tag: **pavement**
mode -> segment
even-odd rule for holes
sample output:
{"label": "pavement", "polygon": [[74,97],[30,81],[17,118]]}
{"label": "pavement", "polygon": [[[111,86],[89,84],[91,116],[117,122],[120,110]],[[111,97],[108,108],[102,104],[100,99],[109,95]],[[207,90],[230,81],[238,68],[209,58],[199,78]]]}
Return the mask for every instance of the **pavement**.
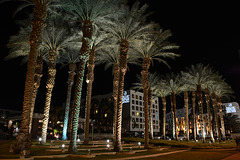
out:
{"label": "pavement", "polygon": [[223,159],[221,160],[240,160],[240,150],[239,152],[235,154],[230,156]]}

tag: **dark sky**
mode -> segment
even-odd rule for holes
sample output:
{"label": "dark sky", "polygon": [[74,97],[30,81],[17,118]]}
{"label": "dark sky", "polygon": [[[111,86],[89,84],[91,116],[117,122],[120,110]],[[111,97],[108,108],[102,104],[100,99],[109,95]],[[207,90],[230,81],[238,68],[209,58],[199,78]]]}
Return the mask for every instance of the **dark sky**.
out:
{"label": "dark sky", "polygon": [[[171,70],[166,67],[162,64],[154,64],[150,71],[158,70],[160,74],[179,71],[192,64],[201,63],[208,64],[216,70],[220,72],[236,93],[236,101],[239,101],[240,66],[239,51],[240,47],[240,26],[239,22],[240,18],[238,5],[228,2],[206,3],[202,1],[193,1],[186,3],[177,2],[166,0],[166,2],[154,0],[142,0],[143,3],[147,2],[149,5],[149,10],[154,12],[149,18],[149,20],[157,22],[165,29],[170,29],[173,34],[172,41],[181,46],[180,49],[175,52],[181,54],[181,57],[168,63],[172,66]],[[0,47],[1,51],[0,58],[0,69],[1,77],[0,82],[1,92],[0,107],[3,106],[17,108],[21,109],[23,100],[24,84],[26,73],[26,65],[27,64],[20,66],[21,58],[15,60],[3,61],[3,59],[8,53],[6,46],[9,36],[17,33],[17,28],[11,15],[14,8],[9,2],[8,5],[4,4],[0,5],[0,14],[1,18],[0,33]],[[104,94],[112,91],[112,87],[111,70],[104,71],[102,65],[96,68],[96,73],[93,89],[93,94]],[[57,71],[56,83],[53,94],[52,105],[61,105],[61,103],[65,101],[67,84],[67,68]],[[43,108],[45,99],[46,70],[42,81],[36,104],[37,108]],[[125,87],[127,90],[132,82],[133,84],[136,75],[134,71],[138,72],[139,75],[140,68],[136,68],[130,67],[130,72],[126,73],[125,83]]]}

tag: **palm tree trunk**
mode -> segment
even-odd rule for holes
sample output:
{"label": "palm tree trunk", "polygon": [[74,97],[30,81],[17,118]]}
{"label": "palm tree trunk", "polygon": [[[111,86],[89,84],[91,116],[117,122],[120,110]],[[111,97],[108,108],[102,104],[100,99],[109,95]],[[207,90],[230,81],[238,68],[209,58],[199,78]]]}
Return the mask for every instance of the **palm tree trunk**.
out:
{"label": "palm tree trunk", "polygon": [[70,141],[69,147],[68,151],[72,153],[76,153],[77,151],[77,147],[76,143],[78,126],[80,109],[81,97],[81,96],[83,81],[85,70],[86,63],[87,63],[90,52],[90,42],[92,38],[93,30],[92,22],[86,20],[83,22],[82,33],[83,31],[82,46],[80,50],[80,61],[78,67],[77,77],[75,89],[74,100],[73,108],[72,112],[73,117],[72,118],[72,125]]}
{"label": "palm tree trunk", "polygon": [[194,141],[196,141],[196,134],[197,136],[196,131],[196,114],[195,116],[196,110],[196,95],[195,91],[192,91],[192,105],[193,119],[193,129]]}
{"label": "palm tree trunk", "polygon": [[20,131],[17,136],[16,138],[16,142],[14,150],[15,153],[20,153],[21,150],[24,149],[29,153],[30,152],[31,142],[31,136],[29,133],[29,128],[30,108],[32,101],[31,99],[33,90],[34,78],[35,69],[37,57],[37,51],[38,45],[42,30],[43,29],[46,17],[46,5],[38,1],[34,1],[35,3],[35,8],[33,14],[32,26],[32,30],[29,41],[30,45],[29,59],[28,60],[26,77],[25,84],[24,96],[23,107],[20,129]]}
{"label": "palm tree trunk", "polygon": [[47,132],[49,117],[50,106],[51,102],[52,92],[55,82],[56,68],[56,61],[57,51],[55,50],[49,50],[49,56],[48,60],[49,62],[48,73],[48,77],[46,85],[47,90],[46,97],[45,105],[44,110],[44,115],[42,127],[42,142],[43,144],[46,143],[47,137]]}
{"label": "palm tree trunk", "polygon": [[70,106],[71,98],[72,86],[74,82],[74,77],[76,73],[75,72],[76,67],[76,63],[70,63],[69,66],[69,70],[68,83],[67,81],[68,85],[67,93],[66,102],[65,113],[64,118],[63,133],[63,135],[62,140],[66,140],[67,138],[67,130],[68,126],[69,114]]}
{"label": "palm tree trunk", "polygon": [[200,123],[202,135],[202,141],[205,142],[205,131],[204,124],[203,109],[203,105],[202,94],[201,85],[197,85],[197,93],[198,101],[200,116]]}
{"label": "palm tree trunk", "polygon": [[118,93],[118,89],[119,73],[120,69],[119,68],[119,64],[115,63],[117,64],[114,64],[114,72],[113,87],[113,91],[114,107],[113,123],[113,144],[115,143],[116,137],[116,130],[117,122],[116,124],[117,120],[117,106],[118,102],[117,101]]}
{"label": "palm tree trunk", "polygon": [[173,103],[173,108],[174,106],[173,111],[174,116],[175,130],[175,134],[176,140],[178,140],[178,136],[177,123],[176,110],[176,95],[173,91],[172,95]]}
{"label": "palm tree trunk", "polygon": [[152,102],[152,93],[150,88],[149,87],[148,94],[148,104],[149,108],[148,106],[149,110],[149,118],[150,124],[149,122],[150,128],[150,138],[153,139],[154,138],[153,131],[153,124],[152,109],[151,110]]}
{"label": "palm tree trunk", "polygon": [[87,86],[87,94],[86,99],[85,116],[85,128],[84,132],[85,130],[84,144],[88,144],[89,142],[89,126],[90,114],[91,104],[92,88],[92,84],[94,80],[94,72],[95,62],[94,64],[95,58],[95,49],[93,49],[95,48],[91,49],[91,53],[90,53],[87,67],[88,69]]}
{"label": "palm tree trunk", "polygon": [[143,95],[144,105],[144,117],[145,123],[144,138],[145,142],[144,140],[144,148],[149,148],[149,106],[148,104],[149,100],[148,96],[149,96],[148,92],[149,92],[148,73],[148,70],[150,66],[150,58],[144,58],[142,64],[142,72],[141,70],[142,80]]}
{"label": "palm tree trunk", "polygon": [[166,98],[165,97],[161,97],[163,106],[163,138],[165,141],[166,137]]}
{"label": "palm tree trunk", "polygon": [[223,112],[222,106],[222,102],[220,97],[217,97],[218,104],[219,108],[219,112],[220,116],[221,127],[222,139],[225,140],[226,139],[225,132],[224,120],[222,110]]}
{"label": "palm tree trunk", "polygon": [[212,123],[211,119],[212,115],[211,117],[210,103],[209,89],[207,88],[205,88],[205,94],[207,107],[208,117],[208,123],[210,135],[212,142],[216,142],[215,141],[213,134]]}
{"label": "palm tree trunk", "polygon": [[120,44],[120,50],[119,69],[120,67],[118,89],[117,101],[118,105],[117,110],[116,134],[116,138],[114,146],[114,151],[118,152],[122,150],[121,139],[121,132],[122,126],[121,128],[122,118],[122,101],[124,86],[124,78],[126,73],[127,67],[127,58],[128,46],[128,42],[125,40],[123,40]]}
{"label": "palm tree trunk", "polygon": [[176,124],[175,121],[174,107],[173,97],[172,94],[170,95],[171,107],[172,121],[172,127],[171,125],[172,129],[172,135],[174,139],[176,139],[176,135],[175,132],[176,134],[175,129]]}
{"label": "palm tree trunk", "polygon": [[34,82],[34,86],[32,98],[32,102],[30,112],[30,117],[29,130],[30,135],[31,133],[32,125],[32,121],[34,110],[35,102],[38,89],[39,88],[42,75],[43,64],[43,60],[42,56],[38,56],[37,59],[36,69],[35,73]]}
{"label": "palm tree trunk", "polygon": [[188,91],[184,91],[184,100],[185,104],[186,116],[185,129],[186,129],[187,141],[189,141],[189,125],[188,110]]}
{"label": "palm tree trunk", "polygon": [[217,99],[215,93],[212,93],[212,98],[214,113],[215,121],[216,127],[215,127],[217,134],[218,140],[221,140],[221,135],[220,130],[218,117],[217,110]]}

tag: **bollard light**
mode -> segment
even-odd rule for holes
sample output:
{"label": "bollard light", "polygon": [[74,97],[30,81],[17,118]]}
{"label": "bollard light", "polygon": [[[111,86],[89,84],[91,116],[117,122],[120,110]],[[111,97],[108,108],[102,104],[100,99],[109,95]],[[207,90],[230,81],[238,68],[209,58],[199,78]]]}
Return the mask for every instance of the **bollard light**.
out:
{"label": "bollard light", "polygon": [[107,143],[111,142],[109,141],[111,140],[107,139]]}
{"label": "bollard light", "polygon": [[91,151],[89,148],[88,151],[88,155],[92,154],[90,153]]}
{"label": "bollard light", "polygon": [[110,148],[110,144],[107,144],[108,151]]}
{"label": "bollard light", "polygon": [[65,144],[62,144],[62,152],[64,152]]}
{"label": "bollard light", "polygon": [[140,149],[141,143],[142,142],[138,142],[138,145]]}
{"label": "bollard light", "polygon": [[39,144],[43,143],[42,142],[42,138],[40,136],[39,138],[38,141],[39,139]]}
{"label": "bollard light", "polygon": [[78,137],[77,142],[80,142],[80,138],[79,139]]}

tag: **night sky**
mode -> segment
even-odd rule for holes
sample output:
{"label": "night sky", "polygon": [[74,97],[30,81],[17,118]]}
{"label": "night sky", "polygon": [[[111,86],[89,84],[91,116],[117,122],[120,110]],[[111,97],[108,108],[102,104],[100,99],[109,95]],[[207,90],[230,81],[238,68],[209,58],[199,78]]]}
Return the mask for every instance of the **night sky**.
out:
{"label": "night sky", "polygon": [[[180,71],[193,64],[199,63],[208,64],[216,70],[220,72],[233,89],[235,93],[236,98],[231,100],[239,102],[240,98],[239,84],[240,80],[240,59],[239,55],[240,43],[240,18],[238,5],[230,2],[206,3],[202,1],[194,1],[187,3],[176,2],[172,1],[142,0],[141,2],[149,4],[149,11],[154,11],[148,20],[159,23],[165,29],[170,29],[173,34],[171,41],[179,45],[181,49],[174,51],[182,55],[174,61],[169,59],[170,69],[162,64],[155,63],[150,72],[158,71],[161,74]],[[1,75],[0,82],[1,94],[0,103],[0,107],[18,108],[22,108],[24,88],[24,84],[26,73],[26,64],[20,66],[21,58],[4,62],[3,58],[9,53],[6,45],[10,36],[17,33],[18,28],[15,24],[11,14],[14,9],[14,5],[9,4],[0,4],[1,27],[0,32],[0,47],[1,51],[0,58],[0,71]],[[110,93],[112,90],[112,81],[111,70],[104,71],[104,66],[97,66],[95,72],[96,73],[93,88],[93,95]],[[52,105],[60,106],[65,101],[67,85],[67,67],[60,70],[58,65],[56,81],[52,99]],[[44,73],[36,103],[36,108],[43,108],[45,99],[45,88],[47,71],[46,63]],[[126,74],[125,83],[125,89],[128,89],[135,80],[136,74],[140,74],[141,69],[130,65],[130,71]],[[83,99],[85,96],[85,91],[86,85],[84,85],[83,92]]]}

